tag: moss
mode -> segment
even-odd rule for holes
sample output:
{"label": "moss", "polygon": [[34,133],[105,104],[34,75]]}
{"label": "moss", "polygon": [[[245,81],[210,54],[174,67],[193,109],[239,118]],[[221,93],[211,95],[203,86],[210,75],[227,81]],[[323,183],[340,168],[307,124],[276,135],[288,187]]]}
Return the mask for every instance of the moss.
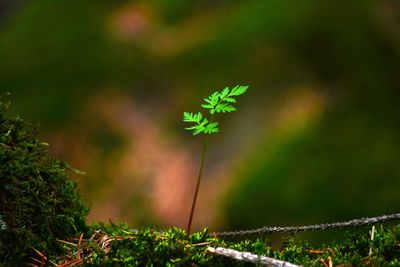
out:
{"label": "moss", "polygon": [[[79,242],[77,237],[70,239],[64,246],[66,254],[62,257],[49,255],[50,259],[57,264],[77,262],[85,266],[254,266],[254,264],[236,260],[207,252],[207,247],[225,247],[282,260],[304,266],[365,266],[400,266],[400,226],[384,227],[378,227],[373,241],[370,240],[370,233],[366,230],[347,235],[344,241],[322,246],[318,248],[314,248],[307,243],[292,236],[287,237],[280,249],[273,249],[267,239],[244,240],[239,242],[234,242],[217,238],[206,229],[188,236],[184,230],[176,227],[169,228],[163,231],[148,227],[135,231],[129,230],[128,225],[101,224],[91,226],[90,234],[85,237]],[[78,247],[80,252],[80,258],[78,259]]]}
{"label": "moss", "polygon": [[88,210],[76,192],[76,184],[68,176],[66,172],[67,165],[50,157],[47,151],[47,144],[38,140],[36,136],[36,127],[17,117],[11,118],[6,115],[9,103],[3,103],[0,98],[0,257],[6,265],[17,265],[21,263],[32,254],[32,248],[50,253],[54,253],[61,249],[56,239],[62,239],[86,230],[85,219]]}

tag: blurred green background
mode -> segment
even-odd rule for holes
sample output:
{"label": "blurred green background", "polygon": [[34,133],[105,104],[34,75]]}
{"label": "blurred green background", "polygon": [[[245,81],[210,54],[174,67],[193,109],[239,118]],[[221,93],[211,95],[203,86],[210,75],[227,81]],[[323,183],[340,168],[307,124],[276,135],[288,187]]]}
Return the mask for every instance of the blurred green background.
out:
{"label": "blurred green background", "polygon": [[196,229],[207,225],[214,230],[238,229],[271,225],[290,225],[318,223],[399,212],[400,157],[400,3],[396,0],[366,1],[289,1],[285,0],[209,1],[156,0],[138,1],[83,1],[51,0],[31,1],[3,0],[0,6],[0,92],[11,92],[12,112],[34,123],[40,123],[40,136],[50,143],[50,152],[55,156],[86,172],[84,176],[73,175],[79,182],[83,197],[92,207],[88,221],[124,221],[135,227],[149,224],[161,226],[176,225],[184,227],[188,217],[199,160],[202,138],[191,137],[181,121],[182,111],[198,111],[203,98],[213,91],[238,84],[250,85],[249,92],[238,100],[239,111],[221,119],[221,132],[211,138],[211,146],[195,218]]}

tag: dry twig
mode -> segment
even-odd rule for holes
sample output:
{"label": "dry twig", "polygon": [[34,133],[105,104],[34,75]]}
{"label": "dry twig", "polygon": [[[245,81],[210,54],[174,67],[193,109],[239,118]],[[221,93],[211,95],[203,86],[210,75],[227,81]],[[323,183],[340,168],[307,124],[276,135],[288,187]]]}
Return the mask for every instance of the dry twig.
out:
{"label": "dry twig", "polygon": [[299,266],[291,263],[271,258],[265,256],[261,256],[247,252],[242,252],[232,249],[219,247],[215,248],[211,247],[208,247],[207,250],[209,252],[221,255],[238,260],[250,262],[257,264],[261,263],[262,264],[266,266],[275,267],[299,267]]}

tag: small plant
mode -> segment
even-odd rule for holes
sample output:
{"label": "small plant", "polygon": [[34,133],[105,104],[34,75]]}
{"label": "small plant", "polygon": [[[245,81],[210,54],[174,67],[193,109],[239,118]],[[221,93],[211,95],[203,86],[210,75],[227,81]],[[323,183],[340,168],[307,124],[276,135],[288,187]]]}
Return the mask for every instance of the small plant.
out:
{"label": "small plant", "polygon": [[193,135],[197,135],[202,133],[206,135],[204,140],[202,153],[200,166],[197,181],[197,183],[193,200],[190,214],[187,229],[187,233],[190,234],[191,226],[197,198],[204,167],[205,163],[205,157],[208,146],[208,135],[219,132],[218,123],[213,120],[216,113],[229,113],[238,110],[231,104],[237,102],[235,98],[236,97],[243,94],[248,90],[248,86],[237,85],[231,89],[227,87],[220,92],[217,91],[213,93],[207,98],[204,99],[205,103],[201,106],[208,110],[211,115],[209,118],[204,117],[200,111],[196,114],[189,112],[183,112],[183,122],[194,123],[193,126],[185,128],[186,130],[193,131]]}

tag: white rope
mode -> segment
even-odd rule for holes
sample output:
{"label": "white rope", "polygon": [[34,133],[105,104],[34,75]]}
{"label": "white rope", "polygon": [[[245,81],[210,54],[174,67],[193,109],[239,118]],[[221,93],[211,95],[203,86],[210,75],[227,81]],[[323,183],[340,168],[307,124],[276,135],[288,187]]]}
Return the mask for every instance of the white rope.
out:
{"label": "white rope", "polygon": [[389,221],[394,220],[400,220],[400,213],[394,213],[396,214],[384,215],[375,217],[355,219],[348,221],[333,223],[329,223],[313,225],[298,226],[278,227],[264,227],[256,229],[221,232],[214,233],[218,236],[234,236],[255,235],[275,233],[286,233],[306,231],[313,231],[329,229],[351,227],[359,227],[368,225],[372,225]]}
{"label": "white rope", "polygon": [[299,266],[291,263],[264,256],[260,256],[249,252],[242,252],[232,249],[219,247],[215,248],[209,246],[206,250],[212,253],[221,255],[238,260],[250,262],[257,264],[262,264],[266,266],[277,267],[299,267]]}

